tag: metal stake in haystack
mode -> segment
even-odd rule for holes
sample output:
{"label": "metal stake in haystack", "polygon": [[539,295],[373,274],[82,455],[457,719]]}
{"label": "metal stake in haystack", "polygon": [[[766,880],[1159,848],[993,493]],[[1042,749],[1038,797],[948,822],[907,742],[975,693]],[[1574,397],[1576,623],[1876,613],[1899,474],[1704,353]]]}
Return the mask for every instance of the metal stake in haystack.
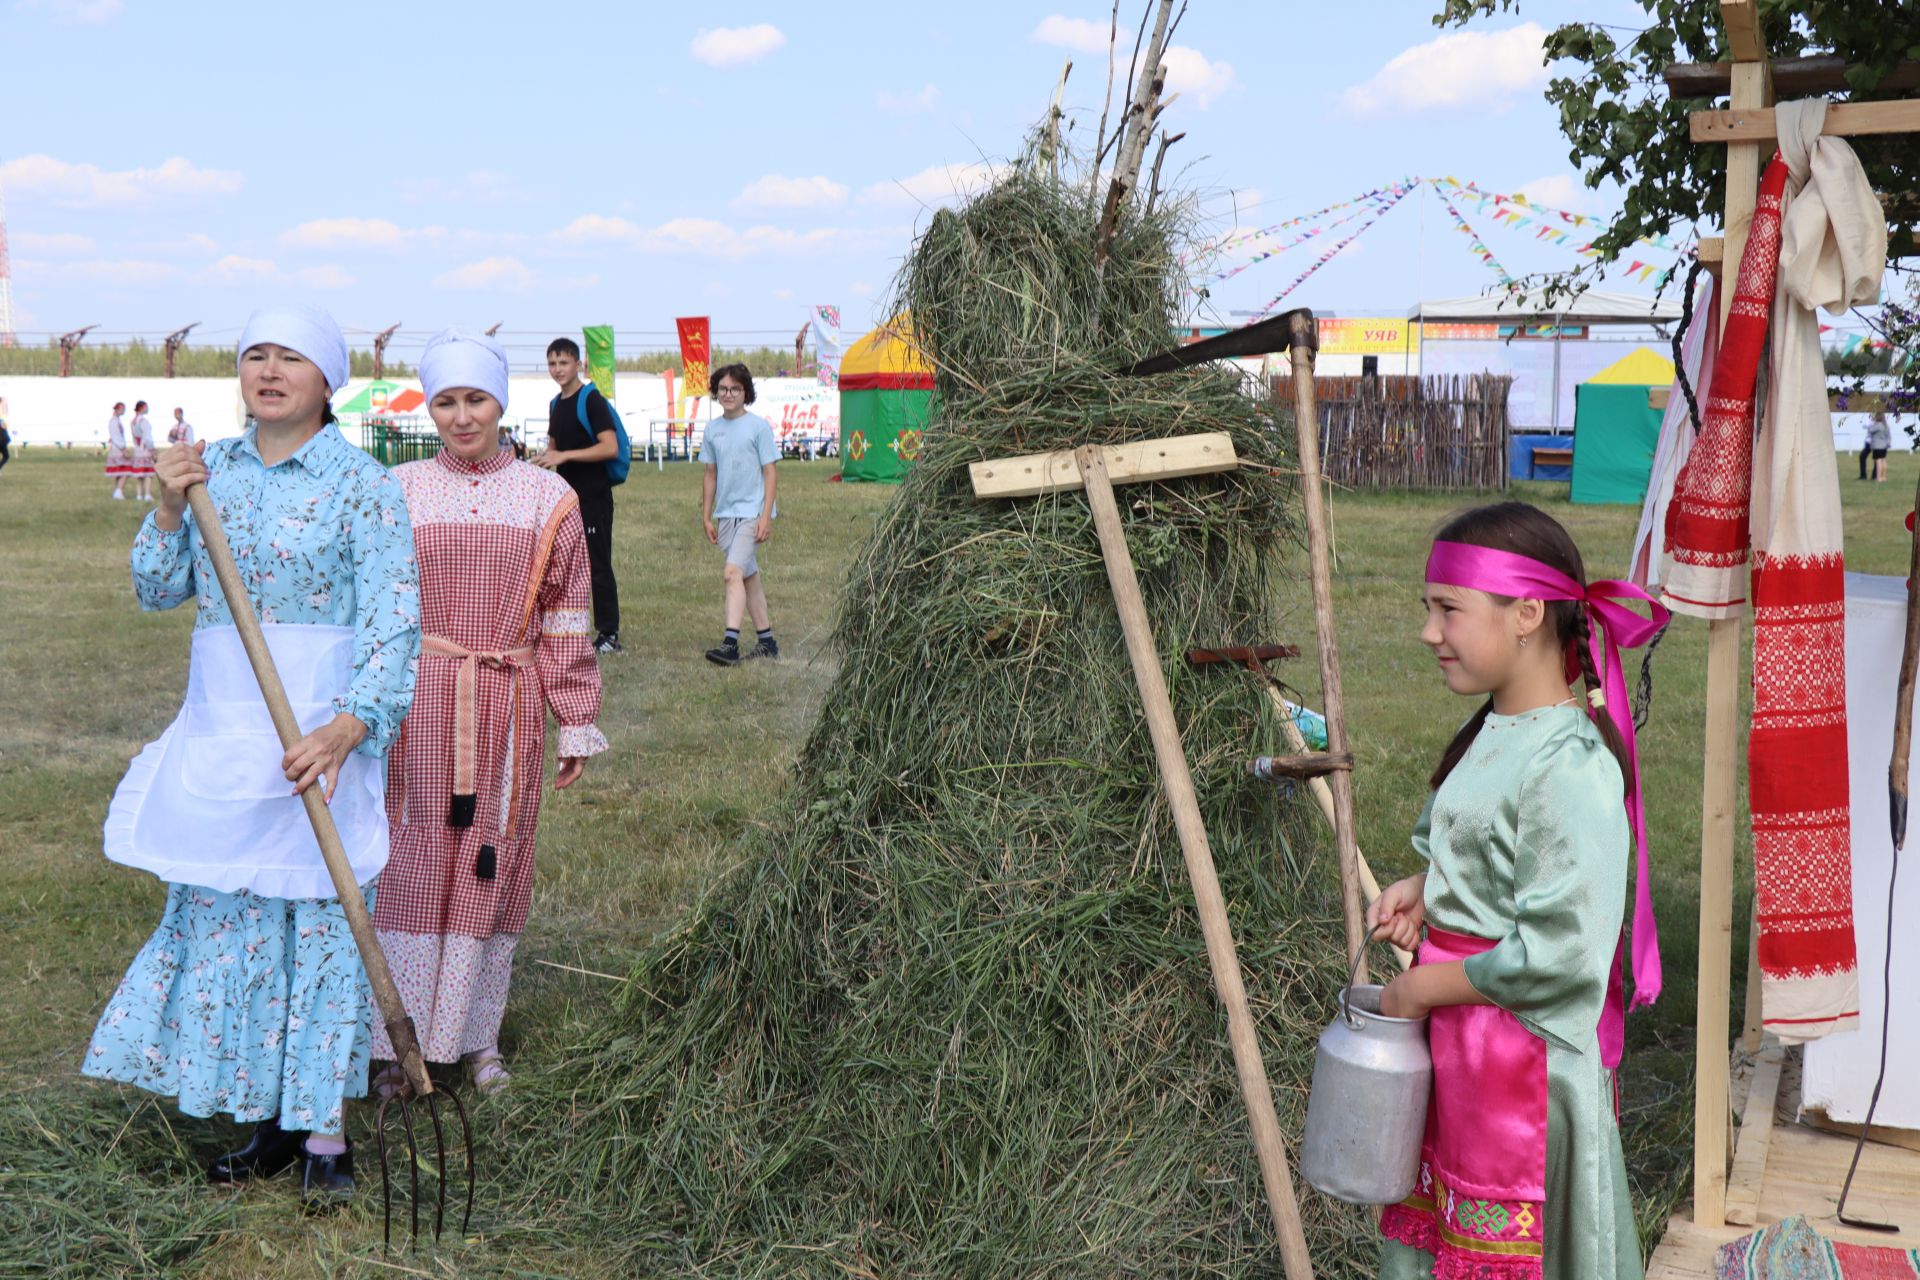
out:
{"label": "metal stake in haystack", "polygon": [[1230,435],[1209,433],[976,463],[971,468],[974,492],[980,498],[1009,498],[1086,489],[1162,779],[1192,885],[1216,990],[1226,1008],[1231,1048],[1288,1280],[1311,1280],[1312,1269],[1264,1064],[1247,999],[1226,905],[1113,491],[1114,482],[1136,482],[1230,471],[1239,466]]}
{"label": "metal stake in haystack", "polygon": [[[404,1136],[411,1179],[411,1231],[418,1238],[421,1160],[410,1107],[415,1098],[425,1099],[435,1140],[434,1164],[437,1180],[434,1232],[437,1239],[443,1230],[446,1198],[446,1145],[437,1103],[443,1096],[452,1102],[459,1121],[461,1143],[466,1155],[466,1202],[460,1229],[464,1235],[472,1213],[475,1162],[471,1130],[465,1110],[456,1094],[435,1089],[419,1049],[416,1030],[396,988],[320,784],[302,792],[305,808],[368,976],[375,999],[406,1081],[404,1089],[381,1102],[375,1122],[382,1174],[383,1232],[391,1244],[391,1200],[387,1153],[387,1125],[393,1107]],[[189,506],[283,747],[289,749],[303,738],[213,503],[203,483],[187,489]]]}

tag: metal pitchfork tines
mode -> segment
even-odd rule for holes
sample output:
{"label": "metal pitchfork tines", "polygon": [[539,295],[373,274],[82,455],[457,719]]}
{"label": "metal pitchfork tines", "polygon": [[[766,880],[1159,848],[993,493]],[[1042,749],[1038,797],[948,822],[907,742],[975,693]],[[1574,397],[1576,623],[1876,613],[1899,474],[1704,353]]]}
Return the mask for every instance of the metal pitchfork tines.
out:
{"label": "metal pitchfork tines", "polygon": [[[463,1235],[470,1222],[474,1195],[475,1161],[471,1128],[463,1105],[451,1090],[436,1090],[420,1052],[415,1027],[397,990],[325,799],[324,786],[317,784],[302,792],[306,810],[360,955],[405,1082],[378,1107],[376,1133],[382,1172],[383,1232],[387,1246],[391,1246],[391,1183],[387,1158],[387,1121],[396,1101],[398,1119],[405,1138],[410,1174],[412,1236],[418,1239],[421,1156],[413,1125],[412,1102],[425,1098],[435,1141],[436,1205],[434,1231],[437,1240],[444,1227],[446,1192],[446,1144],[437,1102],[442,1096],[454,1104],[466,1159],[466,1203],[461,1225]],[[289,750],[302,736],[214,505],[203,483],[188,488],[187,500],[282,745]]]}

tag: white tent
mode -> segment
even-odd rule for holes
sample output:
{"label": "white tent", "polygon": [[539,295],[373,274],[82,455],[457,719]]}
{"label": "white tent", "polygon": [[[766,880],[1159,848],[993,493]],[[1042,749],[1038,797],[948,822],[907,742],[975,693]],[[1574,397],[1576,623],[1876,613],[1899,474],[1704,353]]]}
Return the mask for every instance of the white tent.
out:
{"label": "white tent", "polygon": [[1435,322],[1490,322],[1575,325],[1636,324],[1657,325],[1679,320],[1682,306],[1677,298],[1652,299],[1624,293],[1590,290],[1573,297],[1561,296],[1548,303],[1544,288],[1521,294],[1510,294],[1505,291],[1419,303],[1409,311],[1409,318]]}

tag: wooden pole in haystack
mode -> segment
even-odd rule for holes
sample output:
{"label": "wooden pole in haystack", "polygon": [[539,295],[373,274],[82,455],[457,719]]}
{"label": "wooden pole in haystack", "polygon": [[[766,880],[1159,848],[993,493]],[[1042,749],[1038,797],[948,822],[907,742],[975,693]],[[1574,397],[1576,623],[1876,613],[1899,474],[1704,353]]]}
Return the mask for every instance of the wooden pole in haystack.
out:
{"label": "wooden pole in haystack", "polygon": [[[1331,594],[1330,533],[1321,482],[1319,431],[1313,384],[1318,327],[1310,313],[1296,312],[1290,316],[1289,354],[1292,362],[1298,461],[1308,534],[1313,595],[1329,755],[1339,757],[1349,754],[1344,712],[1344,700]],[[1335,830],[1347,955],[1359,957],[1355,982],[1367,982],[1364,921],[1350,771],[1340,768],[1327,779],[1333,797]]]}
{"label": "wooden pole in haystack", "polygon": [[1146,148],[1161,113],[1173,99],[1160,100],[1165,83],[1165,69],[1161,64],[1174,0],[1158,0],[1153,34],[1147,46],[1132,100],[1117,129],[1114,168],[1096,234],[1096,268],[1104,268],[1128,195],[1137,188]]}

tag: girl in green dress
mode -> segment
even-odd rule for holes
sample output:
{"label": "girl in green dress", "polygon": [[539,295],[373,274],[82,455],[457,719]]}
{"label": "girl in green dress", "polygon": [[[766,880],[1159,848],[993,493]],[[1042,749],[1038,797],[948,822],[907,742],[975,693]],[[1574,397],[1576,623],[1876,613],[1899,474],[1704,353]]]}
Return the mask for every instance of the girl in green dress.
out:
{"label": "girl in green dress", "polygon": [[1636,1005],[1658,994],[1658,954],[1647,887],[1632,721],[1617,647],[1645,643],[1665,619],[1656,603],[1651,622],[1614,602],[1622,598],[1652,601],[1628,583],[1587,583],[1579,551],[1559,523],[1528,504],[1509,502],[1467,511],[1442,528],[1428,562],[1422,640],[1433,652],[1449,690],[1485,700],[1445,749],[1412,839],[1428,870],[1391,885],[1368,910],[1374,933],[1418,954],[1417,964],[1383,991],[1381,1010],[1391,1016],[1428,1017],[1434,1081],[1415,1192],[1383,1213],[1382,1275],[1397,1280],[1639,1280],[1642,1268],[1615,1113],[1614,1078],[1623,1041],[1622,931],[1630,855],[1640,846],[1633,949]]}

